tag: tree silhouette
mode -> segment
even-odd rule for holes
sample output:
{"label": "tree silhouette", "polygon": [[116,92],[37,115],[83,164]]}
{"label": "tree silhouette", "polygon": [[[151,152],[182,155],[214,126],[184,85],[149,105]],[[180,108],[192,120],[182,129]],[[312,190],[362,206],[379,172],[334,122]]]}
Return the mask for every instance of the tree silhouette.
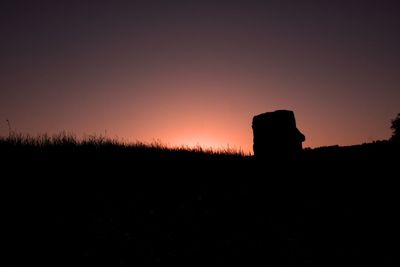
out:
{"label": "tree silhouette", "polygon": [[400,112],[395,119],[393,119],[391,123],[392,123],[391,128],[393,132],[391,139],[394,142],[400,142]]}

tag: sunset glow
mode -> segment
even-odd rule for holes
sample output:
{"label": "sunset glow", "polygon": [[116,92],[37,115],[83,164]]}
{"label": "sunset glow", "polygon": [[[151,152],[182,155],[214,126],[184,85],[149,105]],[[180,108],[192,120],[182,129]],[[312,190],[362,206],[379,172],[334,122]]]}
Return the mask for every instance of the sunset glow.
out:
{"label": "sunset glow", "polygon": [[256,1],[244,1],[240,4],[215,4],[205,1],[182,4],[160,2],[157,6],[117,0],[95,4],[82,0],[77,4],[54,1],[41,5],[25,1],[10,2],[0,8],[2,20],[0,28],[2,34],[0,71],[0,135],[8,135],[7,118],[14,131],[31,134],[70,131],[79,135],[96,133],[131,141],[151,142],[157,140],[172,146],[201,146],[217,148],[236,148],[248,152],[252,151],[252,137],[251,120],[254,115],[278,109],[287,109],[295,111],[298,127],[306,136],[305,148],[328,145],[349,145],[390,138],[390,121],[400,110],[400,52],[398,4],[370,4],[364,1],[362,8],[355,2],[343,4],[327,2],[312,5],[295,1],[291,4],[263,3]]}

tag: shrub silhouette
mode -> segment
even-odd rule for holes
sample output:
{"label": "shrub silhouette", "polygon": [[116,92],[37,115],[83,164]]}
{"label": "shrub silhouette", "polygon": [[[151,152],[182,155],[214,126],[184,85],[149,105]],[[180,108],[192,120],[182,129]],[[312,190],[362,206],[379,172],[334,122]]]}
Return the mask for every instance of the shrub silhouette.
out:
{"label": "shrub silhouette", "polygon": [[400,141],[400,112],[395,119],[393,119],[391,123],[392,123],[391,128],[393,132],[391,139],[394,142],[399,143]]}

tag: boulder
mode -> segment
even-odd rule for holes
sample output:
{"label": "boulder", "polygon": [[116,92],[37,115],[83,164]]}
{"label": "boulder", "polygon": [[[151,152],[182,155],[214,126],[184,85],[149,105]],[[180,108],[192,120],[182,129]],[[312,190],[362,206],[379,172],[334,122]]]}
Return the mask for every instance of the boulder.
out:
{"label": "boulder", "polygon": [[305,140],[305,136],[296,128],[296,124],[294,112],[289,110],[278,110],[273,112],[268,112],[254,116],[252,121],[253,137],[253,145],[254,155],[258,158],[283,159],[287,159],[297,155],[302,151],[302,144]]}

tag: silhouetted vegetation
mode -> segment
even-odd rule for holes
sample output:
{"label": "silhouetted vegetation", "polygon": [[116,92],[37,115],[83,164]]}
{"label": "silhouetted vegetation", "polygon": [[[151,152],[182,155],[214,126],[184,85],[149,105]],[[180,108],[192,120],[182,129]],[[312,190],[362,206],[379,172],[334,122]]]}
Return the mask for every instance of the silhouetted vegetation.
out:
{"label": "silhouetted vegetation", "polygon": [[393,264],[398,254],[391,241],[399,224],[396,213],[398,198],[395,176],[399,154],[394,142],[383,141],[348,147],[337,146],[305,150],[299,158],[272,162],[256,159],[237,151],[212,151],[200,148],[169,148],[159,144],[129,144],[101,136],[89,136],[80,140],[71,134],[64,133],[54,136],[43,135],[36,137],[14,134],[0,139],[0,160],[2,164],[3,230],[2,240],[6,245],[4,250],[6,266],[26,266],[37,262],[42,266],[72,266],[78,263],[87,266],[140,266],[154,264],[225,264],[285,266],[309,265],[324,266],[338,266],[344,263],[379,266]]}
{"label": "silhouetted vegetation", "polygon": [[243,151],[232,148],[224,148],[218,149],[208,148],[204,148],[200,146],[192,147],[183,146],[179,147],[170,147],[161,143],[156,141],[148,144],[140,142],[133,143],[129,143],[113,138],[108,137],[101,135],[90,135],[80,139],[71,133],[62,132],[51,136],[44,134],[35,136],[13,133],[12,133],[7,137],[0,137],[0,145],[3,149],[10,148],[26,148],[47,149],[51,148],[60,149],[71,147],[75,147],[77,149],[82,149],[91,148],[120,150],[120,151],[127,150],[140,152],[144,150],[153,151],[161,153],[183,153],[200,154],[228,156],[234,156],[241,157],[248,156]]}
{"label": "silhouetted vegetation", "polygon": [[392,120],[391,128],[393,132],[391,139],[393,142],[400,143],[400,113],[399,113],[396,118]]}

